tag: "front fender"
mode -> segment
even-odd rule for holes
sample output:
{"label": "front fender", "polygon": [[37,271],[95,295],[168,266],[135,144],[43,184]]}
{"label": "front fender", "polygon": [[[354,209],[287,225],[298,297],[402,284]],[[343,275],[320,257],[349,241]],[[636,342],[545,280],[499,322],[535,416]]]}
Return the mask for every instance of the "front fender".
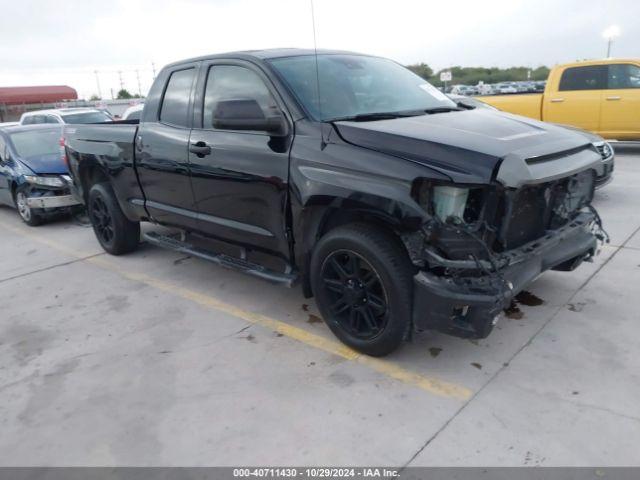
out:
{"label": "front fender", "polygon": [[[347,215],[351,221],[373,221],[397,232],[418,230],[427,218],[427,214],[413,198],[412,189],[415,179],[422,178],[447,181],[448,177],[425,167],[402,159],[347,144],[328,144],[318,152],[310,142],[306,144],[297,139],[292,154],[290,174],[291,204],[295,262],[305,279],[312,251],[330,219],[337,215]],[[306,288],[304,293],[311,294]]]}

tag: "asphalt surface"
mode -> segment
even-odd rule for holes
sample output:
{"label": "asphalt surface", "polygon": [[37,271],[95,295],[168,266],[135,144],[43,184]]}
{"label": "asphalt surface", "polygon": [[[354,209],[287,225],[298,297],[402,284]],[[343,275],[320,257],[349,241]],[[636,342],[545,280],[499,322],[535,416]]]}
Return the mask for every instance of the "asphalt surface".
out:
{"label": "asphalt surface", "polygon": [[477,342],[429,332],[383,360],[364,357],[339,344],[320,319],[314,302],[303,298],[299,288],[286,289],[146,244],[130,256],[112,257],[102,252],[90,228],[65,219],[36,228],[24,226],[13,209],[0,208],[0,466],[69,465],[157,466],[256,465],[509,465],[575,466],[640,465],[640,352],[638,348],[640,284],[640,148],[619,148],[615,180],[596,194],[595,203],[613,240],[594,261],[571,273],[547,272],[532,284],[527,302],[503,318],[489,338]]}

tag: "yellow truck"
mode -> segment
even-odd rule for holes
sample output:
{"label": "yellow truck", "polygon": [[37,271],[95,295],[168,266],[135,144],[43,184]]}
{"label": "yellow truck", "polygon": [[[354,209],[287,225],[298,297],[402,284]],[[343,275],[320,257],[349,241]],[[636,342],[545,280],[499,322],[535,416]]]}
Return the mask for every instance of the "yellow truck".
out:
{"label": "yellow truck", "polygon": [[481,96],[479,99],[501,110],[540,120],[573,126],[594,132],[607,139],[628,140],[640,140],[640,59],[608,59],[577,62],[556,66],[551,71],[543,94],[507,94],[491,96]]}

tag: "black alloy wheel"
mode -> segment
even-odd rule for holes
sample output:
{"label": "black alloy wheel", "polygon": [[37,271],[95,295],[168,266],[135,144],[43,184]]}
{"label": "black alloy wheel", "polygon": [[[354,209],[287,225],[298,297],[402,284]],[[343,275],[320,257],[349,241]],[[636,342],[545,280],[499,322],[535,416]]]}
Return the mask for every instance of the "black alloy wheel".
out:
{"label": "black alloy wheel", "polygon": [[321,283],[330,302],[330,307],[333,319],[348,333],[361,340],[371,340],[380,334],[386,326],[388,319],[387,295],[379,275],[371,265],[361,256],[351,250],[337,250],[326,258],[322,267],[321,278]]}
{"label": "black alloy wheel", "polygon": [[90,213],[95,232],[101,242],[108,244],[112,243],[114,236],[114,228],[113,219],[104,201],[100,196],[97,196],[92,199],[90,207]]}
{"label": "black alloy wheel", "polygon": [[87,203],[88,214],[92,224],[95,235],[102,246],[109,254],[120,255],[134,251],[139,244],[140,230],[139,222],[131,221],[126,217],[120,207],[111,187],[108,183],[97,183],[90,188]]}
{"label": "black alloy wheel", "polygon": [[323,235],[315,246],[309,267],[310,282],[319,310],[327,325],[342,342],[360,352],[374,356],[384,356],[396,349],[409,335],[411,323],[414,268],[401,241],[391,230],[364,223],[353,223],[336,227]]}

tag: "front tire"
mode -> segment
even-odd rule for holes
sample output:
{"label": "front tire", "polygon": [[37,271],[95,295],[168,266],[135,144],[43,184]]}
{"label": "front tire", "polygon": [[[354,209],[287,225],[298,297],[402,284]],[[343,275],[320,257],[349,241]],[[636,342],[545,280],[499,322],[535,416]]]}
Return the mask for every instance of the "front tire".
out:
{"label": "front tire", "polygon": [[359,351],[372,356],[384,356],[395,350],[408,335],[411,324],[412,298],[414,268],[397,237],[379,228],[364,224],[352,224],[339,227],[322,237],[315,248],[311,262],[311,283],[318,307],[330,329],[342,342]]}
{"label": "front tire", "polygon": [[113,255],[120,255],[134,251],[139,244],[140,230],[140,222],[131,222],[123,213],[116,199],[111,186],[107,183],[97,183],[92,186],[89,192],[87,206],[87,211],[97,238],[104,250]]}
{"label": "front tire", "polygon": [[14,197],[14,201],[19,214],[24,223],[30,226],[37,226],[43,223],[44,220],[42,216],[29,206],[27,202],[28,197],[27,193],[28,189],[23,187],[17,189]]}

